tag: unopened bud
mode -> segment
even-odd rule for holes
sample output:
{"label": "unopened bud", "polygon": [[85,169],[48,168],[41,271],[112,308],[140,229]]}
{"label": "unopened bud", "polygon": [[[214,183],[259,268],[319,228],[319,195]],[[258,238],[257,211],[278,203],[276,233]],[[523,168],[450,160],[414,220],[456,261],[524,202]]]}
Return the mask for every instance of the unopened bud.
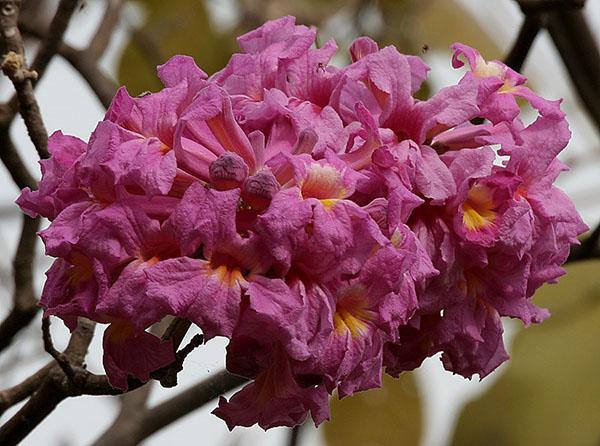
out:
{"label": "unopened bud", "polygon": [[272,172],[268,170],[262,170],[245,180],[242,190],[242,200],[252,208],[257,211],[265,210],[269,205],[272,199],[279,190],[280,186]]}
{"label": "unopened bud", "polygon": [[248,174],[249,169],[245,162],[240,156],[233,152],[225,152],[209,166],[209,172],[212,185],[219,190],[230,190],[241,186]]}

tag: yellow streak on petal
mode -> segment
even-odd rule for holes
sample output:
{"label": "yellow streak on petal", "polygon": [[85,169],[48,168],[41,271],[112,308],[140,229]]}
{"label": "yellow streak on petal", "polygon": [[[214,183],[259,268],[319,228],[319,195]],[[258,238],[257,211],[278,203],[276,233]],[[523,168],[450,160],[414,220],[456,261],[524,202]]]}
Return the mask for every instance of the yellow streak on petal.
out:
{"label": "yellow streak on petal", "polygon": [[369,324],[374,318],[372,312],[367,309],[368,303],[365,294],[365,289],[361,286],[355,286],[344,289],[336,304],[336,310],[333,317],[333,321],[336,332],[341,335],[349,332],[353,338],[357,338],[368,333],[368,328]]}
{"label": "yellow streak on petal", "polygon": [[335,207],[339,200],[337,199],[322,199],[321,202],[324,208],[328,211],[330,211]]}
{"label": "yellow streak on petal", "polygon": [[477,231],[493,225],[497,215],[491,192],[486,186],[480,185],[475,185],[470,190],[468,194],[467,199],[463,205],[463,223],[468,231]]}
{"label": "yellow streak on petal", "polygon": [[243,275],[239,268],[229,268],[225,265],[221,265],[212,271],[216,276],[219,281],[224,285],[229,288],[233,288],[237,284],[244,281]]}

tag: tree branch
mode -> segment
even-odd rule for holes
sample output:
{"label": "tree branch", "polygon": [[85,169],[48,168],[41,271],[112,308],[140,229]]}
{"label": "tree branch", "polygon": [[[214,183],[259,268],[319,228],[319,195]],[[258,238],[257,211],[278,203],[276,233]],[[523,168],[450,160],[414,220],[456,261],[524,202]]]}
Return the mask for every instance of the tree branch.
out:
{"label": "tree branch", "polygon": [[[63,42],[58,49],[58,54],[64,58],[85,80],[104,107],[108,108],[117,89],[116,84],[100,70],[97,64],[99,57],[90,51],[83,49],[77,49]],[[19,24],[24,34],[42,40],[46,38],[46,33],[40,31],[39,27],[22,20]]]}
{"label": "tree branch", "polygon": [[543,18],[544,17],[538,12],[527,14],[521,27],[517,38],[504,62],[507,65],[516,71],[521,71],[521,70],[535,39],[540,31]]}
{"label": "tree branch", "polygon": [[15,335],[22,329],[33,319],[39,310],[33,287],[33,280],[35,249],[40,220],[39,218],[33,219],[23,214],[23,223],[22,232],[13,262],[14,289],[13,294],[13,308],[6,318],[0,324],[0,351],[7,347],[12,341]]}
{"label": "tree branch", "polygon": [[[56,408],[61,401],[70,396],[73,390],[77,388],[76,375],[74,380],[69,379],[60,366],[54,365],[42,379],[38,388],[24,406],[0,428],[0,442],[3,446],[16,445],[24,438]],[[71,336],[69,343],[64,353],[68,361],[73,365],[77,365],[77,370],[85,370],[82,365],[94,332],[95,323],[85,319],[80,318],[76,329]]]}
{"label": "tree branch", "polygon": [[573,245],[566,263],[591,259],[594,258],[600,258],[600,223],[582,242],[580,245]]}
{"label": "tree branch", "polygon": [[32,174],[24,163],[14,145],[7,126],[0,126],[0,159],[6,167],[13,180],[19,189],[22,189],[28,187],[33,190],[36,189],[36,181]]}
{"label": "tree branch", "polygon": [[89,45],[87,51],[93,59],[97,59],[104,53],[110,42],[113,32],[120,20],[120,15],[124,2],[123,0],[106,0],[106,9],[102,20],[96,31],[96,32]]}
{"label": "tree branch", "polygon": [[0,417],[9,408],[28,397],[37,389],[38,389],[41,383],[51,369],[55,366],[55,362],[50,362],[35,373],[27,378],[22,382],[10,388],[0,391]]}
{"label": "tree branch", "polygon": [[45,351],[51,355],[71,381],[75,381],[75,375],[72,367],[67,356],[63,353],[58,351],[54,346],[50,331],[50,317],[44,317],[42,320],[42,334]]}
{"label": "tree branch", "polygon": [[154,407],[138,413],[137,417],[130,423],[122,424],[119,429],[112,429],[106,432],[95,442],[93,446],[108,446],[118,444],[122,446],[135,445],[147,438],[154,433],[206,404],[217,397],[236,388],[246,382],[246,378],[233,375],[224,370],[174,396],[170,399]]}
{"label": "tree branch", "polygon": [[[4,74],[8,76],[12,82],[16,91],[20,113],[25,123],[29,136],[41,158],[48,158],[47,143],[48,135],[42,119],[39,107],[33,92],[32,80],[37,79],[37,73],[29,69],[25,63],[23,43],[20,32],[17,25],[21,0],[0,0],[0,30],[6,51],[1,67]],[[8,126],[12,119],[10,114],[4,118],[7,120],[2,124]]]}

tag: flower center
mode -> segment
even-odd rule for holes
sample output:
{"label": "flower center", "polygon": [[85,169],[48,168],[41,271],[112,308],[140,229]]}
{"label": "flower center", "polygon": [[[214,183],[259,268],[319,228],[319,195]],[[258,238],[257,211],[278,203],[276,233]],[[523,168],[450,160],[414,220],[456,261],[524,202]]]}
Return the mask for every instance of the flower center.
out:
{"label": "flower center", "polygon": [[344,289],[340,293],[336,306],[334,317],[334,325],[335,329],[338,334],[344,334],[349,332],[354,339],[367,334],[370,322],[373,321],[375,314],[368,309],[368,303],[365,297],[365,290],[363,286],[356,285]]}
{"label": "flower center", "polygon": [[78,252],[75,252],[70,255],[69,262],[72,266],[68,272],[68,282],[70,286],[77,286],[82,283],[90,280],[93,276],[93,270],[91,261],[88,257]]}
{"label": "flower center", "polygon": [[345,197],[346,191],[343,182],[341,172],[333,166],[314,163],[308,169],[307,175],[301,184],[301,191],[303,198],[315,198],[321,200],[341,199]]}
{"label": "flower center", "polygon": [[475,185],[469,190],[467,199],[463,205],[463,223],[468,231],[478,231],[493,225],[497,215],[496,209],[490,189],[483,185]]}

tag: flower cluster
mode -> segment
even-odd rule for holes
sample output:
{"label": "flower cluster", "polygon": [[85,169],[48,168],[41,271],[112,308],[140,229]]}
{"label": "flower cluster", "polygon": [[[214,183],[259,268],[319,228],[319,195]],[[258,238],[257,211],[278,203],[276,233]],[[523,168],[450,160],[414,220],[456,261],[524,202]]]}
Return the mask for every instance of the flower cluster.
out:
{"label": "flower cluster", "polygon": [[[487,375],[508,357],[503,345],[501,316],[520,318],[526,325],[542,321],[549,314],[530,302],[536,288],[561,276],[570,246],[586,228],[568,198],[551,184],[565,167],[556,158],[571,136],[558,101],[543,100],[523,85],[526,79],[498,61],[486,62],[473,48],[454,44],[454,68],[467,64],[469,69],[459,83],[442,89],[426,101],[413,98],[426,78],[428,68],[418,57],[402,55],[392,46],[381,49],[370,38],[358,38],[350,49],[352,63],[342,69],[329,64],[337,49],[333,40],[315,48],[316,31],[284,16],[238,38],[242,53],[234,54],[226,67],[209,78],[189,57],[177,56],[158,68],[163,90],[133,98],[122,88],[88,142],[57,132],[49,139],[50,159],[41,162],[43,176],[37,191],[24,190],[17,202],[27,214],[47,217],[52,223],[41,234],[48,254],[57,258],[48,273],[41,301],[47,315],[57,315],[72,329],[80,315],[108,325],[104,339],[104,366],[113,386],[126,390],[128,375],[147,381],[150,372],[173,362],[173,347],[145,330],[169,314],[199,325],[205,337],[228,337],[227,369],[252,381],[227,401],[222,397],[215,413],[231,427],[258,424],[264,428],[302,423],[309,411],[316,425],[328,418],[328,397],[335,389],[340,397],[381,385],[382,370],[393,375],[418,367],[424,359],[441,351],[444,367],[463,376]],[[527,101],[538,115],[529,126],[522,122],[517,100]]]}

